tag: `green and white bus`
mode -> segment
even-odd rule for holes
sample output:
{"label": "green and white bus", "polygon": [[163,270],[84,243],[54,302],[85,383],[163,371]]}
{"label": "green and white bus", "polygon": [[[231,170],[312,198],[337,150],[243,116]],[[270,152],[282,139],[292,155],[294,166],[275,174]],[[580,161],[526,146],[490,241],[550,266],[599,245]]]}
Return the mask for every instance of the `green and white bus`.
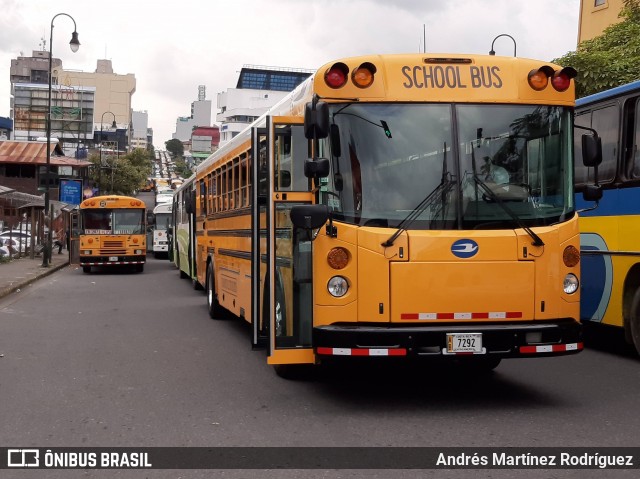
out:
{"label": "green and white bus", "polygon": [[195,251],[195,225],[193,211],[195,200],[195,175],[183,182],[183,184],[176,190],[173,198],[172,219],[171,229],[169,231],[169,257],[179,270],[181,278],[191,278],[194,283],[194,287],[199,287],[199,283],[197,282],[195,256],[193,252]]}

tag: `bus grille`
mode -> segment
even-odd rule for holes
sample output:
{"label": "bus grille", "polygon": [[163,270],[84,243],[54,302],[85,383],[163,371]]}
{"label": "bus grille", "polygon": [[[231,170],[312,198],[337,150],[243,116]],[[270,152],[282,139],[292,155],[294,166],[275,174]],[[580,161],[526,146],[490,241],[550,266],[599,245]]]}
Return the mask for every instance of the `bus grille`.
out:
{"label": "bus grille", "polygon": [[120,240],[103,240],[101,245],[100,254],[105,255],[122,255],[126,254],[126,251],[124,241]]}
{"label": "bus grille", "polygon": [[116,248],[120,249],[124,248],[124,241],[120,240],[103,240],[102,243],[102,247],[106,249]]}

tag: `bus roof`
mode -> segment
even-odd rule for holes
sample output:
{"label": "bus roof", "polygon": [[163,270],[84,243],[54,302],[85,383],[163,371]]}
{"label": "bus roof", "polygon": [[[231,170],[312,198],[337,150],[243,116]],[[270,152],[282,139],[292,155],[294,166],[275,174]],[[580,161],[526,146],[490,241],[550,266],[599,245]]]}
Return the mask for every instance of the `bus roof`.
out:
{"label": "bus roof", "polygon": [[576,107],[584,106],[596,102],[624,95],[633,91],[638,90],[640,91],[640,81],[635,81],[630,83],[623,85],[604,91],[581,98],[576,101]]}
{"label": "bus roof", "polygon": [[163,203],[159,204],[154,207],[153,212],[154,214],[167,213],[171,213],[172,211],[172,203],[168,202],[170,203]]}
{"label": "bus roof", "polygon": [[[240,150],[245,148],[252,127],[264,125],[266,116],[303,116],[305,104],[315,97],[328,103],[360,102],[413,103],[488,103],[556,105],[573,107],[575,103],[575,70],[544,61],[517,57],[469,54],[418,53],[414,54],[398,54],[372,55],[337,59],[324,65],[266,112],[198,165],[196,171],[197,178],[213,165],[237,154]],[[564,91],[556,90],[549,85],[545,88],[535,90],[527,81],[531,72],[542,71],[551,76],[563,70],[573,72],[572,80]],[[354,72],[364,67],[373,72],[371,84],[357,87],[351,78]],[[330,87],[327,81],[327,73],[336,66],[346,78],[345,83],[338,87]]]}

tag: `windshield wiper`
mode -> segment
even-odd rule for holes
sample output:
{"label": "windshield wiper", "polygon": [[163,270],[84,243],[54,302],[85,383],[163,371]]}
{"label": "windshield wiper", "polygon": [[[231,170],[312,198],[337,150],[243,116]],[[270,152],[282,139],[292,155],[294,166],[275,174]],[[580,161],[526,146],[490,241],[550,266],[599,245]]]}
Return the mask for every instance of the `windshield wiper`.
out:
{"label": "windshield wiper", "polygon": [[474,170],[473,177],[475,182],[489,198],[500,206],[511,218],[511,219],[531,237],[533,241],[532,246],[544,246],[545,244],[539,236],[523,223],[522,219],[509,208],[491,188],[478,177],[476,172]]}
{"label": "windshield wiper", "polygon": [[440,200],[444,203],[446,196],[455,184],[456,183],[449,175],[446,166],[446,141],[444,147],[443,170],[441,182],[400,222],[397,229],[394,234],[381,244],[384,247],[392,246],[394,242],[399,236],[404,231],[430,206],[431,206],[439,194],[440,196]]}

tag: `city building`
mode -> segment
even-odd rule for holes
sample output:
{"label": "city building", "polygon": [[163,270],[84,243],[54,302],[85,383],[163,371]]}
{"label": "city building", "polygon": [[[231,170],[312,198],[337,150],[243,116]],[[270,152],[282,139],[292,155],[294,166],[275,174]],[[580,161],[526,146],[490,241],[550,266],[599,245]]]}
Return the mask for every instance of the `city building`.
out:
{"label": "city building", "polygon": [[[122,75],[114,73],[111,60],[98,59],[95,72],[86,72],[71,70],[65,70],[61,67],[55,70],[53,75],[58,78],[58,84],[65,85],[92,86],[96,90],[93,121],[95,140],[99,141],[97,137],[101,129],[109,141],[117,141],[119,150],[124,151],[128,150],[129,135],[132,119],[132,97],[136,90],[136,80],[135,75],[130,73]],[[117,128],[111,128],[115,117]]]}
{"label": "city building", "polygon": [[578,44],[586,40],[592,39],[602,34],[605,29],[609,26],[620,21],[619,15],[624,5],[624,0],[581,0],[578,30]]}
{"label": "city building", "polygon": [[211,127],[198,127],[193,130],[191,139],[189,155],[191,160],[191,165],[196,165],[208,157],[213,152],[217,149],[220,142],[220,134],[219,127],[215,126]]}
{"label": "city building", "polygon": [[148,111],[132,111],[132,117],[129,146],[131,150],[138,148],[146,149],[149,144],[148,139],[149,128],[148,127]]}
{"label": "city building", "polygon": [[173,139],[177,139],[183,142],[187,142],[191,140],[192,132],[196,127],[204,127],[211,126],[212,113],[212,104],[211,100],[206,100],[206,88],[203,84],[198,87],[198,100],[191,103],[191,115],[187,117],[178,117],[176,121],[176,130],[172,137]]}
{"label": "city building", "polygon": [[[60,140],[60,146],[66,155],[84,157],[88,147],[94,147],[103,140],[117,142],[119,150],[126,151],[132,114],[131,99],[137,85],[134,74],[119,75],[113,72],[111,60],[98,60],[95,72],[64,70],[60,58],[51,58],[51,81],[52,85],[51,108],[52,116],[51,137]],[[11,60],[10,78],[12,94],[10,116],[14,124],[12,139],[30,141],[46,136],[46,116],[48,97],[49,52],[44,49],[40,51],[33,51],[31,58],[21,54],[17,59]],[[114,114],[117,127],[113,129]]]}
{"label": "city building", "polygon": [[[51,91],[51,138],[57,140],[65,156],[80,157],[79,150],[83,149],[85,145],[92,144],[94,139],[93,126],[95,87],[69,86],[54,84]],[[11,113],[14,124],[12,139],[19,141],[34,141],[47,137],[48,84],[20,83],[12,83],[11,92],[13,97]]]}
{"label": "city building", "polygon": [[[47,183],[46,167],[47,145],[46,141],[22,141],[9,140],[0,142],[0,185],[12,192],[24,195],[41,196]],[[51,200],[57,200],[59,196],[60,179],[79,179],[86,183],[91,163],[74,157],[65,156],[61,146],[56,142],[50,142],[50,173],[48,179]],[[10,225],[17,220],[20,213],[14,203],[0,203],[0,220]]]}
{"label": "city building", "polygon": [[217,106],[220,111],[216,116],[216,121],[220,123],[220,146],[229,141],[241,131],[263,114],[314,72],[314,70],[248,65],[244,65],[241,70],[236,87],[217,94]]}

